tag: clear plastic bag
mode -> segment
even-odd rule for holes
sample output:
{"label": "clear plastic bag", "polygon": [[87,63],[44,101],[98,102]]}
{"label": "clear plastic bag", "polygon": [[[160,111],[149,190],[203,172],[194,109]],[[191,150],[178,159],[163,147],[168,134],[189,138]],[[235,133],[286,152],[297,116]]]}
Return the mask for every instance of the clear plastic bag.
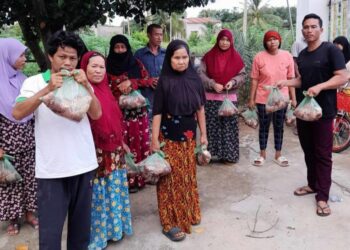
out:
{"label": "clear plastic bag", "polygon": [[92,98],[88,92],[85,87],[75,81],[73,77],[69,75],[70,73],[66,70],[62,70],[63,78],[63,83],[61,87],[50,93],[41,98],[41,99],[47,107],[57,114],[64,117],[77,122],[81,121],[89,109]]}
{"label": "clear plastic bag", "polygon": [[294,114],[295,109],[291,106],[289,106],[286,112],[285,118],[285,122],[287,126],[294,127],[296,124],[296,118]]}
{"label": "clear plastic bag", "polygon": [[[164,159],[165,155],[163,151],[157,151],[142,161],[137,164],[137,165],[141,172],[141,174],[145,180],[146,183],[152,184],[156,184],[161,176],[167,175],[167,174],[171,173],[171,168],[169,163]],[[164,145],[163,143],[161,146]]]}
{"label": "clear plastic bag", "polygon": [[270,90],[270,94],[269,95],[265,106],[267,114],[273,112],[286,108],[289,102],[289,99],[283,96],[283,95],[279,89],[277,88],[279,87],[271,86],[264,86],[265,89]]}
{"label": "clear plastic bag", "polygon": [[218,115],[221,116],[227,117],[228,116],[232,116],[238,113],[238,110],[236,106],[230,101],[228,97],[225,97],[218,111]]}
{"label": "clear plastic bag", "polygon": [[126,95],[121,95],[119,98],[119,104],[120,108],[125,109],[131,109],[138,108],[146,106],[147,103],[146,100],[138,90],[135,90]]}
{"label": "clear plastic bag", "polygon": [[3,158],[0,161],[0,184],[8,184],[13,183],[18,181],[22,181],[22,178],[16,170],[14,166],[12,164],[10,160],[13,160],[13,157],[10,156],[5,154]]}
{"label": "clear plastic bag", "polygon": [[195,148],[196,157],[198,165],[205,165],[209,164],[211,159],[211,155],[209,151],[207,150],[207,146],[205,145],[200,145]]}
{"label": "clear plastic bag", "polygon": [[322,109],[315,99],[311,96],[307,95],[308,94],[305,90],[303,93],[305,97],[295,110],[294,115],[298,118],[305,121],[314,121],[320,119],[322,116]]}
{"label": "clear plastic bag", "polygon": [[244,120],[245,124],[255,129],[257,128],[259,123],[258,121],[258,117],[256,109],[250,109],[248,108],[247,110],[241,113],[242,116]]}
{"label": "clear plastic bag", "polygon": [[140,171],[135,162],[134,161],[134,155],[131,153],[126,153],[124,157],[125,159],[126,166],[128,174],[132,176],[133,175],[135,175],[140,172]]}

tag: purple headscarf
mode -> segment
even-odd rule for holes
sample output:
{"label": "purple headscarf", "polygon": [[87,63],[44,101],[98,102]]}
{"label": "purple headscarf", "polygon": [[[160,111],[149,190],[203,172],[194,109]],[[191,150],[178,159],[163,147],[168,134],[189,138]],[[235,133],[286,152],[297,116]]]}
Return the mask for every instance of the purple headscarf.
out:
{"label": "purple headscarf", "polygon": [[[14,68],[13,67],[16,61],[27,48],[27,47],[17,40],[13,38],[0,38],[0,114],[12,121],[18,122],[12,115],[12,110],[15,104],[15,100],[19,93],[24,80],[26,79],[26,76],[22,73]],[[28,116],[19,122],[24,122],[30,119],[32,117]]]}

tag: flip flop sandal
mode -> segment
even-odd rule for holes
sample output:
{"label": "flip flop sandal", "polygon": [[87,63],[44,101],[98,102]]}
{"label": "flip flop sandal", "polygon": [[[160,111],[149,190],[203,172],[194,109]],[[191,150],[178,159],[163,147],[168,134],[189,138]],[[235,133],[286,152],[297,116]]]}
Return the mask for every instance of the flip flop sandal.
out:
{"label": "flip flop sandal", "polygon": [[325,212],[325,209],[329,208],[329,207],[328,203],[325,207],[321,207],[320,205],[317,205],[317,209],[316,210],[317,215],[323,217],[328,216],[332,213],[330,212]]}
{"label": "flip flop sandal", "polygon": [[316,193],[316,192],[307,186],[302,186],[304,187],[301,187],[295,190],[294,193],[295,196],[302,196]]}
{"label": "flip flop sandal", "polygon": [[279,156],[278,158],[273,160],[275,163],[282,167],[286,167],[289,166],[289,163],[287,158],[283,156]]}
{"label": "flip flop sandal", "polygon": [[260,156],[256,158],[255,158],[252,164],[252,165],[260,167],[264,165],[265,160],[264,157]]}
{"label": "flip flop sandal", "polygon": [[20,228],[20,224],[16,222],[10,222],[10,223],[7,228],[7,234],[10,236],[14,236],[19,234]]}
{"label": "flip flop sandal", "polygon": [[38,218],[34,217],[30,220],[25,221],[28,223],[26,224],[29,224],[33,229],[37,230],[39,227],[39,225]]}
{"label": "flip flop sandal", "polygon": [[[167,232],[166,231],[165,232],[163,228],[162,233],[171,240],[175,242],[181,241],[185,239],[186,238],[186,234],[179,228],[178,227],[174,227],[172,228]],[[178,236],[179,233],[180,235],[180,233],[184,234],[182,236]]]}

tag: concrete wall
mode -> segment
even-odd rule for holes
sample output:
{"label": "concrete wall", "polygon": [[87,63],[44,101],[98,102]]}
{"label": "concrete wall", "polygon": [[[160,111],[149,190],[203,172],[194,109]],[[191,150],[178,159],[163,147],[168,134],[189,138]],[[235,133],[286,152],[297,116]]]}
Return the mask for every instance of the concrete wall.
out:
{"label": "concrete wall", "polygon": [[197,32],[199,36],[203,35],[206,29],[206,26],[203,24],[189,24],[185,23],[186,37],[187,40],[190,36],[192,32]]}
{"label": "concrete wall", "polygon": [[305,15],[306,15],[310,13],[314,13],[318,15],[322,18],[323,22],[323,26],[324,30],[321,39],[327,41],[329,37],[329,31],[328,33],[329,27],[329,10],[328,3],[329,5],[329,0],[298,0],[297,3],[297,14],[296,35],[296,39],[299,40],[303,37],[301,32],[302,26],[302,21]]}

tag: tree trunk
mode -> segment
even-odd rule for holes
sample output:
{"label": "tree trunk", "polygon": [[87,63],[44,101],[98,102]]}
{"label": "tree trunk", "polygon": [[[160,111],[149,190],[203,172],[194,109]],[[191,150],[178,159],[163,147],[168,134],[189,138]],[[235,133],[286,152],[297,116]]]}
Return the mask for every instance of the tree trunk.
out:
{"label": "tree trunk", "polygon": [[40,41],[38,37],[34,34],[32,28],[30,24],[25,18],[21,19],[18,20],[18,22],[22,31],[24,39],[26,42],[27,47],[30,49],[40,69],[40,71],[45,71],[48,67],[49,64],[44,52],[42,50],[39,45]]}

